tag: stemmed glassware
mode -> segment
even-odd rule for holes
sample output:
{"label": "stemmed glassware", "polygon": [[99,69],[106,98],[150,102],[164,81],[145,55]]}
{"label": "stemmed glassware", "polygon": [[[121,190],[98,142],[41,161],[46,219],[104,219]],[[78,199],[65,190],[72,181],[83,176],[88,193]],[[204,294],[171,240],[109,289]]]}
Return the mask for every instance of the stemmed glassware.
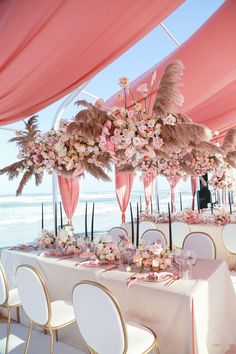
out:
{"label": "stemmed glassware", "polygon": [[195,252],[191,250],[188,250],[185,252],[186,262],[189,268],[189,278],[191,279],[193,277],[192,270],[193,265],[195,265],[196,261],[196,254]]}
{"label": "stemmed glassware", "polygon": [[174,252],[174,260],[176,264],[178,264],[180,272],[180,274],[182,273],[185,260],[185,256],[183,251],[180,249],[175,249]]}

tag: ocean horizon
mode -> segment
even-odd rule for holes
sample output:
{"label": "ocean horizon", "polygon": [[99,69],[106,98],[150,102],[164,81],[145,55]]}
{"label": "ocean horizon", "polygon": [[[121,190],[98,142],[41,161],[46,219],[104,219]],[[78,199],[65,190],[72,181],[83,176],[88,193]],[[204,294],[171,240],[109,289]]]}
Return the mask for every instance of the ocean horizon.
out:
{"label": "ocean horizon", "polygon": [[[11,194],[0,195],[0,248],[35,241],[40,234],[41,230],[41,206],[44,202],[44,228],[50,230],[54,230],[53,205],[53,199],[52,194],[26,194],[17,197]],[[82,236],[84,235],[84,229],[85,209],[86,201],[88,204],[88,231],[90,234],[92,207],[93,201],[95,204],[94,233],[104,233],[108,231],[112,228],[121,224],[121,214],[116,197],[115,191],[107,191],[105,192],[93,192],[81,193],[79,200],[73,219],[74,232]],[[137,202],[140,202],[140,196],[142,201],[142,210],[145,210],[145,200],[143,190],[132,191],[131,200],[135,215]],[[166,211],[168,202],[170,199],[170,190],[161,190],[159,193],[160,207],[161,211]],[[181,192],[183,205],[184,208],[191,206],[191,192]],[[126,220],[130,221],[130,215],[129,208],[127,208],[126,216]],[[179,210],[179,195],[177,192],[176,201],[177,210]],[[153,209],[156,210],[156,198],[154,195],[153,200]],[[63,223],[67,224],[67,218],[63,210]],[[58,214],[58,225],[60,225],[60,211]],[[58,201],[60,201],[60,195],[58,195]]]}

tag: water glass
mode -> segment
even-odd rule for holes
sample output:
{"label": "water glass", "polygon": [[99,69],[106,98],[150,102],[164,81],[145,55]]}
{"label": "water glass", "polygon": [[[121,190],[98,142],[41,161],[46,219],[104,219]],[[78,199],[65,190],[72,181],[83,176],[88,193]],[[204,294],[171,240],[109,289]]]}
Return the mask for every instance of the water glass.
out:
{"label": "water glass", "polygon": [[193,265],[197,264],[196,263],[196,258],[197,260],[196,254],[195,252],[191,250],[188,250],[185,252],[186,262],[189,268],[189,278],[192,278],[193,277],[192,270]]}

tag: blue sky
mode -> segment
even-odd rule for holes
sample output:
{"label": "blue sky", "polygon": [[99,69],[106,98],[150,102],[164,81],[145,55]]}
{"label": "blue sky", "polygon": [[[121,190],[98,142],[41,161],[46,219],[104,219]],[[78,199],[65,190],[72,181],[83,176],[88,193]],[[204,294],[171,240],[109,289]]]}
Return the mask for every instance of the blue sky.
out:
{"label": "blue sky", "polygon": [[[140,75],[169,54],[176,49],[175,43],[171,40],[160,26],[158,26],[136,44],[132,47],[116,60],[95,76],[85,89],[97,96],[101,97],[105,100],[118,90],[118,78],[124,75],[128,76],[131,81]],[[188,0],[173,13],[163,22],[181,44],[188,39],[216,10],[224,1],[222,0]],[[1,153],[0,160],[0,166],[1,168],[15,161],[16,161],[17,150],[13,143],[6,143],[13,135],[13,133],[0,130],[0,149]],[[82,192],[101,191],[114,191],[114,178],[111,183],[101,182],[86,174],[82,186]],[[64,99],[62,99],[43,110],[38,113],[40,118],[40,129],[45,130],[50,129],[53,118],[58,108]],[[31,182],[27,185],[23,193],[25,194],[40,193],[51,193],[51,177],[46,175],[41,186],[37,187]],[[17,186],[17,181],[8,181],[7,176],[0,176],[0,194],[14,194]],[[76,112],[76,110],[72,103],[63,114],[63,118],[71,119]],[[134,189],[141,189],[142,187],[138,177],[135,178]],[[163,177],[160,181],[160,188],[169,188]],[[81,94],[78,98],[83,98],[93,102],[93,100]],[[22,121],[14,125],[17,129],[22,127]],[[184,183],[179,189],[185,189]]]}

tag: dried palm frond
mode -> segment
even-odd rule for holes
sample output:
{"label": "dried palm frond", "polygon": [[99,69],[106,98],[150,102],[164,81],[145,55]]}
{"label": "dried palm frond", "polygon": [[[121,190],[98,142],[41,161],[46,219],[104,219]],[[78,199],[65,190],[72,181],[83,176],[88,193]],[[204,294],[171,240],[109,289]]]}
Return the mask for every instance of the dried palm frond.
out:
{"label": "dried palm frond", "polygon": [[98,179],[102,179],[103,181],[107,182],[111,181],[110,177],[106,174],[102,167],[98,166],[96,166],[92,164],[85,162],[85,170],[93,176]]}
{"label": "dried palm frond", "polygon": [[236,129],[234,128],[228,130],[225,136],[224,141],[222,145],[222,149],[226,152],[227,152],[231,151],[235,149],[236,141]]}
{"label": "dried palm frond", "polygon": [[70,135],[74,134],[78,134],[85,138],[90,139],[97,139],[101,135],[102,129],[105,123],[109,118],[106,112],[102,110],[90,103],[84,100],[76,101],[77,106],[81,105],[87,108],[86,109],[79,111],[75,117],[73,122],[69,125],[67,131]]}
{"label": "dried palm frond", "polygon": [[183,99],[183,96],[179,93],[179,88],[181,85],[179,82],[183,74],[184,64],[179,60],[174,60],[168,64],[161,79],[153,109],[153,112],[158,116],[165,116],[169,113],[175,113],[176,107],[180,105],[180,103]]}
{"label": "dried palm frond", "polygon": [[215,153],[221,154],[223,153],[222,149],[217,146],[216,145],[206,141],[203,141],[199,143],[194,143],[194,145],[193,145],[197,150],[202,151],[206,151],[211,154],[217,154]]}
{"label": "dried palm frond", "polygon": [[42,182],[43,176],[37,173],[34,173],[35,181],[35,185],[37,186],[41,184]]}
{"label": "dried palm frond", "polygon": [[25,129],[21,131],[20,130],[20,135],[18,135],[10,139],[9,142],[16,142],[17,145],[23,147],[30,143],[29,142],[34,140],[35,136],[39,130],[38,129],[37,117],[36,115],[29,118],[27,122],[24,121],[25,127]]}
{"label": "dried palm frond", "polygon": [[231,167],[236,168],[236,151],[232,151],[228,153],[224,160],[225,160],[225,162],[229,164]]}
{"label": "dried palm frond", "polygon": [[133,166],[132,165],[128,165],[128,164],[124,166],[122,166],[118,168],[119,172],[133,172],[135,170]]}
{"label": "dried palm frond", "polygon": [[20,182],[16,192],[16,196],[20,195],[21,194],[24,187],[31,178],[34,173],[34,171],[33,167],[29,167],[31,168],[25,172]]}
{"label": "dried palm frond", "polygon": [[0,175],[6,174],[8,176],[9,180],[13,180],[13,179],[18,177],[21,169],[24,168],[26,161],[24,158],[23,160],[21,160],[12,164],[1,169],[0,170]]}

